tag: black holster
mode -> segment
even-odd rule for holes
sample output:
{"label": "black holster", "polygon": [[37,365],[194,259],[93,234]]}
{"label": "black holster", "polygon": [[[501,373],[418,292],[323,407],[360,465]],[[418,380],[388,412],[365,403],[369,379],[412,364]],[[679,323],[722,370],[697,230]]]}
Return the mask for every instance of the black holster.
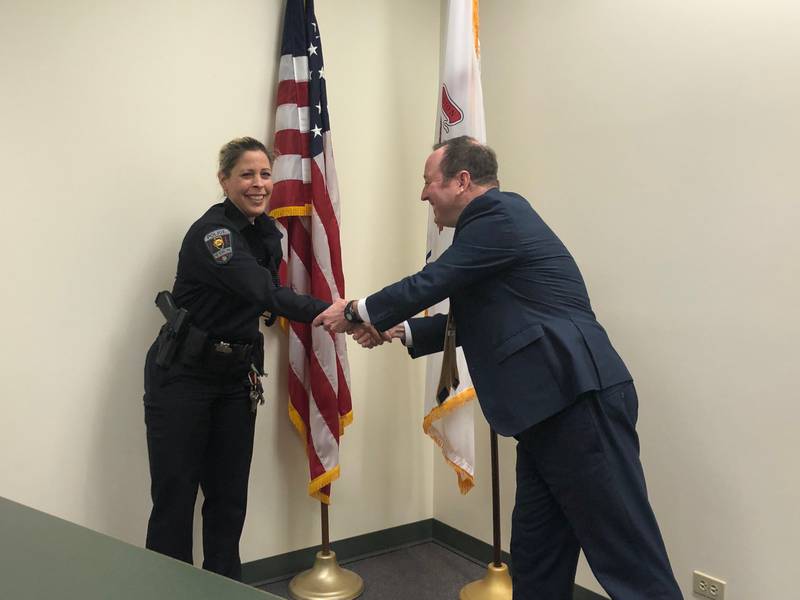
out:
{"label": "black holster", "polygon": [[157,341],[158,348],[155,363],[162,368],[168,368],[172,363],[189,329],[189,315],[187,309],[177,307],[171,292],[164,290],[156,295],[155,303],[167,321],[160,329]]}
{"label": "black holster", "polygon": [[170,323],[165,323],[160,330],[157,339],[157,352],[155,360],[156,365],[165,368],[169,368],[173,362],[176,355],[181,345],[182,339],[181,334],[175,331]]}

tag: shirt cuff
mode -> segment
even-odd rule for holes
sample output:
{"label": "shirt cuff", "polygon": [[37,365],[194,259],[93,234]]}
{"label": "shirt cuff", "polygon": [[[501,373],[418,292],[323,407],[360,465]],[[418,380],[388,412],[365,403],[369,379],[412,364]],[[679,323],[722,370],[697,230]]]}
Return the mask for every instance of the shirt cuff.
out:
{"label": "shirt cuff", "polygon": [[[362,298],[357,301],[357,306],[358,316],[367,324],[371,324],[370,318],[366,306],[366,298]],[[407,347],[413,347],[413,340],[410,326],[408,321],[403,321],[404,333],[404,337],[403,344]]]}
{"label": "shirt cuff", "polygon": [[404,321],[403,324],[405,332],[404,337],[403,344],[407,347],[413,347],[413,340],[410,326],[408,321]]}
{"label": "shirt cuff", "polygon": [[363,299],[358,300],[357,305],[358,316],[365,322],[363,323],[371,324],[368,312],[366,306],[366,298],[361,298]]}

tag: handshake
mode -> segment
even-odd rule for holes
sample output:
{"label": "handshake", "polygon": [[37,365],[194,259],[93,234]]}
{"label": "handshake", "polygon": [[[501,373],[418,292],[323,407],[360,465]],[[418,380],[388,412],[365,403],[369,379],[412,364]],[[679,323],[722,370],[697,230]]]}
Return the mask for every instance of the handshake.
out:
{"label": "handshake", "polygon": [[[349,333],[357,343],[365,348],[373,348],[386,342],[391,342],[394,338],[399,338],[405,342],[405,328],[403,323],[397,325],[384,332],[379,332],[371,324],[352,322],[346,318],[345,311],[348,301],[344,299],[338,299],[327,309],[318,315],[313,322],[313,326],[322,327],[327,331],[333,333]],[[352,302],[351,308],[358,319],[356,302]]]}

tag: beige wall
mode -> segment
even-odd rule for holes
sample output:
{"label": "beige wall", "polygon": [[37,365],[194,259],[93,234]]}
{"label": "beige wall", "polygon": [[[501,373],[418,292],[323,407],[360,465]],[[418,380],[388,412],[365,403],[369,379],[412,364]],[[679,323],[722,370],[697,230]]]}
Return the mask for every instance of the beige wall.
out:
{"label": "beige wall", "polygon": [[[4,239],[2,321],[2,415],[0,427],[0,494],[134,543],[142,544],[149,507],[147,462],[141,399],[143,358],[162,320],[153,303],[155,291],[172,285],[179,242],[191,222],[220,197],[215,177],[215,153],[231,137],[248,134],[264,138],[272,128],[282,2],[120,2],[3,1],[0,22],[0,161],[3,177]],[[418,173],[429,143],[436,104],[439,7],[423,0],[402,3],[319,0],[317,12],[323,35],[335,148],[343,206],[343,248],[349,293],[361,295],[416,268],[423,260],[426,211],[418,199]],[[343,477],[334,487],[331,532],[335,540],[432,516],[432,449],[420,439],[421,403],[408,400],[419,396],[424,370],[396,346],[373,354],[350,348],[355,423],[347,430],[342,449]],[[305,493],[305,452],[286,419],[285,341],[273,331],[269,333],[268,405],[259,411],[248,520],[241,550],[246,561],[319,543],[319,508]],[[403,218],[411,224],[407,231],[393,225]],[[416,32],[411,44],[404,32]]]}
{"label": "beige wall", "polygon": [[[687,597],[691,597],[691,571],[696,568],[727,579],[730,600],[792,597],[796,542],[800,535],[797,424],[800,420],[797,385],[800,285],[798,277],[800,198],[800,79],[798,75],[800,6],[790,1],[726,2],[526,0],[481,3],[481,33],[488,140],[499,151],[502,186],[525,194],[573,252],[587,280],[594,307],[635,376],[640,396],[639,431],[651,498],[663,530],[678,579]],[[435,460],[435,517],[489,541],[491,537],[488,486],[488,440],[479,438],[481,487],[465,500],[458,498],[446,469]],[[513,499],[513,443],[501,444],[505,548]],[[578,582],[599,590],[584,564]]]}
{"label": "beige wall", "polygon": [[[800,496],[794,459],[800,449],[794,433],[800,414],[794,382],[800,286],[797,282],[798,169],[800,83],[797,66],[800,8],[789,2],[529,1],[482,3],[483,76],[489,139],[499,152],[503,185],[526,195],[572,249],[586,277],[596,310],[635,375],[641,398],[640,431],[649,485],[679,580],[687,594],[691,569],[699,568],[728,579],[730,600],[781,597],[790,589]],[[143,355],[161,320],[152,304],[154,292],[171,284],[179,241],[189,223],[218,197],[213,157],[220,144],[237,134],[267,135],[271,128],[281,4],[242,0],[232,3],[5,2],[0,21],[0,163],[5,187],[1,367],[0,494],[139,544],[150,504],[140,389]],[[350,296],[363,294],[416,268],[421,261],[426,213],[417,202],[419,171],[432,135],[440,7],[424,0],[403,3],[318,0],[343,201],[343,241]],[[371,353],[350,351],[356,421],[344,438],[344,478],[336,485],[331,534],[338,539],[432,516],[489,541],[488,435],[478,423],[479,487],[464,499],[457,495],[453,477],[419,431],[423,369],[396,346]],[[305,497],[303,452],[285,420],[285,347],[281,337],[270,331],[270,404],[260,411],[243,558],[250,560],[314,544],[319,540],[316,504]],[[501,441],[505,548],[513,493],[513,442]],[[583,565],[578,582],[598,589]]]}

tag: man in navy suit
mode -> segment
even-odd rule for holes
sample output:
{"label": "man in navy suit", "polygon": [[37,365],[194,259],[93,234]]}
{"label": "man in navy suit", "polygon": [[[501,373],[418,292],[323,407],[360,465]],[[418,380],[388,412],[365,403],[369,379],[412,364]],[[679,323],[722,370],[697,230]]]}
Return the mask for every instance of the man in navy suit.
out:
{"label": "man in navy suit", "polygon": [[402,337],[413,358],[443,350],[448,317],[409,318],[449,296],[457,343],[462,346],[483,413],[495,432],[518,439],[516,500],[512,518],[512,575],[515,600],[570,600],[579,553],[582,548],[595,575],[613,600],[673,600],[683,598],[674,577],[655,516],[649,504],[636,434],[637,398],[631,375],[593,313],[581,273],[568,250],[521,195],[499,191],[495,152],[464,136],[437,145],[425,164],[422,200],[431,203],[437,225],[456,227],[452,246],[423,270],[358,301],[339,300],[316,318],[315,324],[341,332],[364,320],[389,337]]}

